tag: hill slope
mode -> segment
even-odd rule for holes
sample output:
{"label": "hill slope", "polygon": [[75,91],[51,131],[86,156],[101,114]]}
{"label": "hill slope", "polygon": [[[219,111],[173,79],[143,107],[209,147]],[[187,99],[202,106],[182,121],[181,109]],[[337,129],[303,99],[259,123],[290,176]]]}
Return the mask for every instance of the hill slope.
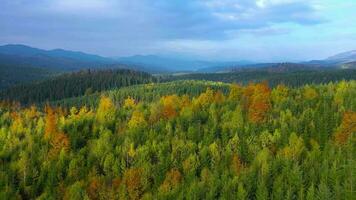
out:
{"label": "hill slope", "polygon": [[[228,90],[224,93],[218,88],[211,88],[201,92],[197,91],[194,96],[174,94],[166,96],[153,92],[158,98],[152,101],[141,99],[120,99],[120,105],[109,97],[102,96],[95,108],[80,107],[69,110],[48,107],[42,111],[34,106],[23,108],[9,106],[0,102],[0,163],[0,199],[177,199],[286,199],[286,195],[290,199],[354,199],[355,159],[354,148],[356,144],[353,135],[356,130],[354,123],[356,118],[356,81],[290,88],[283,86],[273,89],[263,84],[254,84],[244,87],[226,84]],[[189,81],[189,87],[195,87],[195,81]],[[157,86],[157,92],[165,89]]]}
{"label": "hill slope", "polygon": [[331,81],[350,80],[356,80],[356,70],[352,69],[339,69],[317,70],[313,70],[310,68],[302,68],[299,70],[294,68],[290,69],[286,68],[282,68],[274,69],[267,68],[265,69],[249,69],[239,70],[234,72],[224,73],[197,73],[178,75],[164,76],[162,79],[166,81],[179,80],[198,80],[219,81],[223,82],[232,83],[248,84],[250,82],[256,82],[267,81],[271,86],[275,86],[279,84],[284,84],[290,86],[301,86],[307,84],[312,84],[327,83]]}
{"label": "hill slope", "polygon": [[103,70],[97,71],[93,70],[89,70],[66,74],[61,75],[50,79],[36,82],[35,83],[18,85],[0,92],[0,99],[6,100],[17,101],[23,104],[41,103],[42,102],[59,100],[61,99],[89,94],[115,88],[137,84],[148,83],[156,81],[156,79],[149,74],[143,72],[122,69],[118,70]]}
{"label": "hill slope", "polygon": [[0,91],[2,90],[18,84],[23,84],[31,82],[36,80],[40,80],[48,78],[58,73],[57,71],[52,70],[48,69],[24,66],[16,66],[4,64],[0,64]]}

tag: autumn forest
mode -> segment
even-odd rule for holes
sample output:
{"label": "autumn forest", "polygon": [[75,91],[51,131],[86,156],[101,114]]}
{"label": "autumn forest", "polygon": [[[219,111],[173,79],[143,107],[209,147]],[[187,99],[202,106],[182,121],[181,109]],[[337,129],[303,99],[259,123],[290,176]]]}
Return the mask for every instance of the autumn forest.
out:
{"label": "autumn forest", "polygon": [[25,106],[5,100],[0,104],[0,199],[36,199],[40,200],[61,199],[253,199],[261,200],[266,199],[353,199],[355,195],[355,139],[353,135],[356,130],[356,82],[352,80],[318,84],[308,84],[298,87],[290,87],[281,83],[272,88],[267,82],[250,83],[246,85],[204,81],[180,81],[164,83],[149,83],[120,89],[80,98],[88,100],[69,99],[66,104],[60,102]]}

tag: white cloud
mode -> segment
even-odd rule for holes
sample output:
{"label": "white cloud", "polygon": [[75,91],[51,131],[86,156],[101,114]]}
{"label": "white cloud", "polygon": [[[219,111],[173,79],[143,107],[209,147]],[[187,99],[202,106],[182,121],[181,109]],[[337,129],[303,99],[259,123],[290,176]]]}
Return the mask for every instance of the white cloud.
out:
{"label": "white cloud", "polygon": [[256,4],[259,8],[263,8],[271,6],[275,6],[279,5],[295,3],[307,3],[312,1],[310,0],[256,0]]}

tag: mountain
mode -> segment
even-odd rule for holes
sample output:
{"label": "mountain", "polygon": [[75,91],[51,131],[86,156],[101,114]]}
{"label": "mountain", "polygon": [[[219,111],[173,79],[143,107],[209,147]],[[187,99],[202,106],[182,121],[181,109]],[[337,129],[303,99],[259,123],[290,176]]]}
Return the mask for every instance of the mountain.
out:
{"label": "mountain", "polygon": [[328,57],[326,60],[329,61],[336,61],[340,63],[342,62],[343,63],[356,61],[356,50],[352,50],[352,51],[345,52],[337,54],[333,56]]}
{"label": "mountain", "polygon": [[47,50],[40,49],[27,46],[23,45],[16,45],[10,44],[8,45],[0,46],[0,64],[12,65],[13,66],[31,67],[52,69],[62,71],[74,71],[85,68],[99,68],[104,65],[114,64],[116,62],[109,58],[101,57],[101,56],[74,51],[69,51],[61,49]]}
{"label": "mountain", "polygon": [[71,59],[84,62],[94,62],[111,63],[114,61],[109,58],[106,58],[101,56],[90,54],[85,53],[77,51],[71,51],[60,49],[48,50],[44,50],[27,46],[26,45],[14,44],[7,44],[9,45],[0,46],[0,54],[10,55],[14,55],[26,57],[48,57],[66,59]]}
{"label": "mountain", "polygon": [[356,50],[351,50],[353,51],[344,52],[334,55],[322,60],[313,60],[305,62],[301,62],[304,64],[320,66],[327,67],[335,67],[339,68],[344,66],[342,64],[356,61]]}
{"label": "mountain", "polygon": [[156,69],[158,71],[174,72],[195,71],[207,71],[205,72],[217,71],[223,68],[235,65],[248,64],[252,62],[246,61],[227,62],[223,61],[211,61],[197,60],[172,56],[145,55],[134,55],[136,56],[124,57],[117,58],[115,59],[121,63],[124,63],[134,65]]}

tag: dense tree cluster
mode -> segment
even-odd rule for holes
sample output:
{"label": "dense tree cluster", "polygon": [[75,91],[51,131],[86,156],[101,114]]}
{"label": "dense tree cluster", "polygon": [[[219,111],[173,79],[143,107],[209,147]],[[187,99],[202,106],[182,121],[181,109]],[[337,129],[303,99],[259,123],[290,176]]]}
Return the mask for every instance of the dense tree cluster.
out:
{"label": "dense tree cluster", "polygon": [[43,79],[48,78],[55,75],[57,72],[53,70],[49,70],[44,68],[28,67],[29,66],[14,65],[2,64],[0,61],[0,90],[3,90],[10,87],[18,84],[22,84]]}
{"label": "dense tree cluster", "polygon": [[6,100],[17,101],[23,104],[42,103],[40,102],[52,101],[85,95],[89,95],[93,93],[116,88],[133,85],[153,82],[157,81],[154,77],[147,73],[137,71],[122,69],[118,69],[116,70],[88,70],[60,75],[48,80],[36,82],[32,84],[24,84],[16,86],[0,92],[0,99]]}
{"label": "dense tree cluster", "polygon": [[50,102],[53,106],[72,107],[80,107],[83,105],[87,105],[88,107],[95,108],[99,103],[101,95],[103,94],[106,96],[110,97],[115,104],[123,104],[122,99],[130,98],[136,101],[143,101],[148,102],[159,100],[163,96],[171,95],[175,94],[181,96],[183,95],[196,96],[200,95],[203,92],[209,87],[212,89],[221,91],[225,94],[227,93],[229,88],[229,84],[219,82],[203,81],[171,81],[173,82],[158,83],[153,83],[141,85],[136,85],[125,87],[115,90],[105,91],[101,93],[97,93],[90,95],[72,98],[63,99],[58,101]]}
{"label": "dense tree cluster", "polygon": [[299,69],[286,69],[282,66],[275,69],[273,68],[263,69],[247,69],[233,72],[223,73],[195,73],[180,75],[176,75],[166,76],[162,77],[162,80],[170,81],[175,80],[199,80],[220,81],[230,83],[234,83],[247,84],[250,82],[258,82],[267,81],[270,86],[274,87],[278,85],[282,84],[286,85],[290,87],[298,87],[302,86],[306,84],[317,84],[341,81],[342,80],[352,80],[356,79],[356,69],[322,69],[324,68],[315,69],[311,68],[307,69],[303,68]]}
{"label": "dense tree cluster", "polygon": [[[224,84],[217,87],[205,87],[202,92],[164,94],[157,98],[136,98],[134,91],[123,99],[114,95],[102,96],[96,108],[81,107],[68,109],[48,106],[42,111],[34,106],[21,108],[16,104],[5,102],[0,103],[0,199],[259,199],[354,199],[355,168],[354,135],[356,129],[356,81],[343,82],[321,85],[309,85],[298,88],[291,88],[281,85],[272,89],[265,83],[252,83],[246,86]],[[162,84],[162,88],[169,88],[167,84]],[[194,89],[194,81],[189,83]],[[152,87],[148,84],[140,87]]]}

